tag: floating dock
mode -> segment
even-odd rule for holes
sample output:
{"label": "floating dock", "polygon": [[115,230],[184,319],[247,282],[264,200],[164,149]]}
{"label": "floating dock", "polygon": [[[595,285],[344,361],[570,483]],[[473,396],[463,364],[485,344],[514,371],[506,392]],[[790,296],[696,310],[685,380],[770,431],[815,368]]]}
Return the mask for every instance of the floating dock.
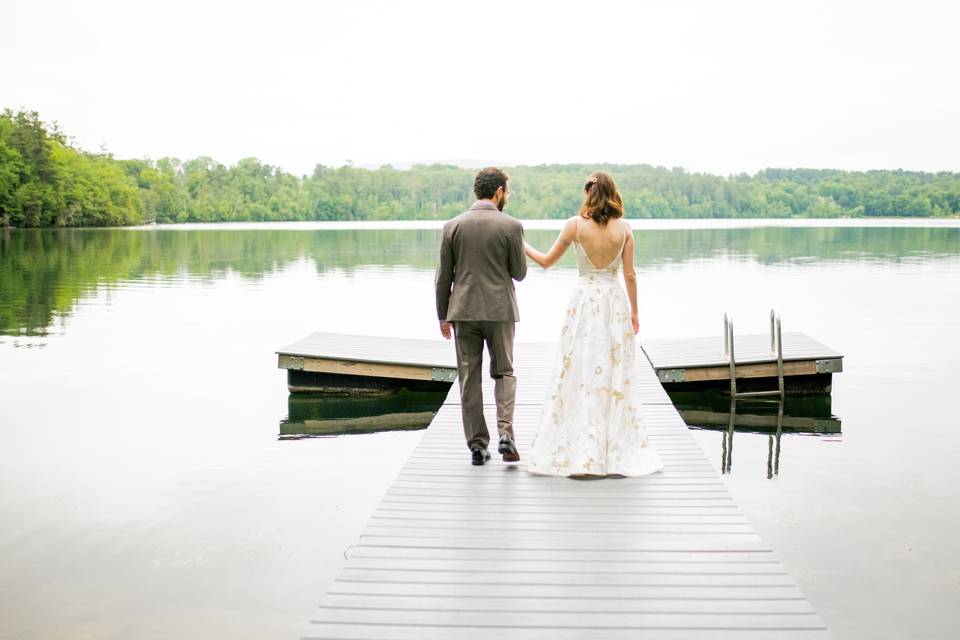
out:
{"label": "floating dock", "polygon": [[[664,472],[640,478],[584,480],[536,476],[525,473],[523,460],[530,447],[554,365],[554,345],[518,344],[515,350],[518,391],[514,425],[521,457],[520,464],[504,464],[497,455],[486,466],[472,467],[464,441],[456,384],[355,544],[348,549],[341,573],[330,585],[302,637],[311,639],[396,640],[579,639],[621,640],[643,638],[686,639],[820,639],[832,636],[768,545],[755,533],[677,412],[648,361],[637,356],[635,373],[650,440],[666,464]],[[489,424],[496,425],[492,385],[487,379],[483,392]],[[425,367],[432,370],[439,361],[430,356]],[[341,351],[349,362],[361,359]],[[452,354],[451,344],[438,342]]]}
{"label": "floating dock", "polygon": [[451,343],[437,340],[419,340],[317,332],[277,351],[278,367],[288,371],[288,388],[291,393],[341,393],[355,395],[375,395],[393,392],[401,388],[429,391],[444,390],[455,380],[457,374],[455,354]]}
{"label": "floating dock", "polygon": [[[391,392],[400,389],[444,391],[457,377],[455,354],[451,343],[438,340],[417,340],[317,332],[277,351],[279,368],[287,370],[290,393],[337,393],[369,395]],[[700,337],[642,341],[641,346],[660,383],[668,390],[728,389],[730,377],[729,355],[725,353],[723,338]],[[831,393],[832,374],[843,371],[843,355],[801,332],[783,333],[782,354],[787,393]],[[777,385],[777,357],[766,334],[737,336],[736,357],[736,379],[741,390],[768,389]]]}
{"label": "floating dock", "polygon": [[[730,379],[730,357],[726,352],[723,336],[706,338],[688,338],[642,341],[642,349],[661,382],[668,390],[728,388]],[[784,375],[787,393],[830,393],[832,386],[832,374],[842,371],[843,355],[801,332],[782,333],[782,348]],[[777,385],[777,356],[770,336],[766,334],[736,336],[736,371],[737,387],[743,390],[773,388]]]}

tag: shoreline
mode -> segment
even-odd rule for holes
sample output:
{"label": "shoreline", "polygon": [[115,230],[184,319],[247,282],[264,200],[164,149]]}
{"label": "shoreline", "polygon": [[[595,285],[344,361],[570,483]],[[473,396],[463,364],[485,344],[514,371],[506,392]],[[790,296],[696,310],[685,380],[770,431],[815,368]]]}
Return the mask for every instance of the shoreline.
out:
{"label": "shoreline", "polygon": [[[770,228],[960,228],[960,218],[758,218],[740,219],[666,218],[627,218],[634,230],[708,230]],[[181,230],[185,231],[220,230],[336,231],[343,230],[440,230],[447,219],[437,220],[287,221],[277,222],[258,221],[240,222],[198,222],[100,227],[12,227],[1,229],[5,231],[70,230],[100,231],[111,230],[150,231],[155,230]],[[526,230],[560,230],[567,219],[519,219]]]}

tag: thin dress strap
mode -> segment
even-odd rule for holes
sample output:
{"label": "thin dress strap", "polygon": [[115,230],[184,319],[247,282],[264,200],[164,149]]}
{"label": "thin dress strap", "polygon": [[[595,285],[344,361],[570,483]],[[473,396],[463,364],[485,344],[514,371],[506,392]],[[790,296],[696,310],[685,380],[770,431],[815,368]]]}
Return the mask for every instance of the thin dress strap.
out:
{"label": "thin dress strap", "polygon": [[583,219],[582,217],[578,215],[575,227],[575,237],[574,242],[575,248],[575,252],[582,256],[587,268],[595,270],[597,269],[595,265],[587,253],[585,248],[582,244],[580,237],[580,226]]}
{"label": "thin dress strap", "polygon": [[623,253],[627,239],[627,229],[624,229],[623,239],[618,253],[617,254],[604,269],[607,270],[611,268],[617,261],[617,260],[622,258]]}

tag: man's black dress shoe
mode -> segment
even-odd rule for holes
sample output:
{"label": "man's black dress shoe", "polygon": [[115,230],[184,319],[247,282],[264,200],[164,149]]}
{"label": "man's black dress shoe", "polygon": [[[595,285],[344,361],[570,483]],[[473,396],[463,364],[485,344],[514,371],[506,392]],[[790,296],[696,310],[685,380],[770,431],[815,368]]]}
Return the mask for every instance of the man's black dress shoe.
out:
{"label": "man's black dress shoe", "polygon": [[487,449],[476,447],[471,450],[472,457],[471,461],[472,465],[480,466],[484,465],[486,461],[490,459],[491,455]]}
{"label": "man's black dress shoe", "polygon": [[504,462],[517,462],[520,458],[514,442],[508,434],[504,434],[499,441],[498,452],[502,454],[502,458]]}

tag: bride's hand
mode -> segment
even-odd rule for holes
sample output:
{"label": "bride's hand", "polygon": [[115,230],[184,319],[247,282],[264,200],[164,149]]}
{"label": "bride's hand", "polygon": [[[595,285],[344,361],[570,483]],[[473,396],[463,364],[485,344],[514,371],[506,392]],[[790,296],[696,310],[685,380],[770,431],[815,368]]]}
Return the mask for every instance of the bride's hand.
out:
{"label": "bride's hand", "polygon": [[639,330],[639,323],[638,316],[635,312],[631,317],[632,326],[634,335],[638,334]]}

